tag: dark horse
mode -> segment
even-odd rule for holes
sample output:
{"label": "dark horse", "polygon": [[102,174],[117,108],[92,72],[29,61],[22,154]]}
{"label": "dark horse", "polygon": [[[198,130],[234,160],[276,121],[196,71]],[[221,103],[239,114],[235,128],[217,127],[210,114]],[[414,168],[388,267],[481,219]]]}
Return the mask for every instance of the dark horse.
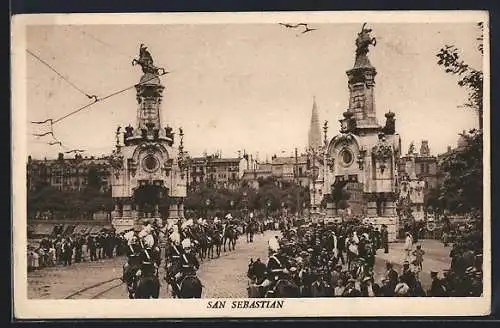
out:
{"label": "dark horse", "polygon": [[223,241],[223,237],[221,232],[215,227],[213,229],[209,231],[207,235],[208,245],[208,249],[207,256],[210,258],[214,258],[214,249],[215,247],[216,257],[220,257],[221,250]]}
{"label": "dark horse", "polygon": [[259,286],[265,279],[267,266],[258,259],[255,262],[252,258],[248,266],[247,276],[249,279],[249,283],[247,289],[249,298],[263,298],[265,293],[263,286]]}
{"label": "dark horse", "polygon": [[128,262],[123,265],[123,274],[122,281],[126,283],[129,298],[133,300],[136,289],[138,281],[136,274],[140,267],[140,258],[137,256],[130,256]]}
{"label": "dark horse", "polygon": [[234,250],[235,250],[235,247],[238,236],[238,232],[236,228],[233,226],[229,225],[228,224],[224,230],[223,239],[223,249],[225,253],[226,251],[226,242],[230,241],[229,242],[228,244],[229,248],[229,251]]}
{"label": "dark horse", "polygon": [[179,298],[187,299],[190,298],[201,298],[202,293],[202,289],[203,287],[201,282],[197,276],[195,275],[187,275],[182,281],[180,285],[180,291],[178,297]]}
{"label": "dark horse", "polygon": [[207,229],[202,226],[198,226],[188,230],[186,234],[193,241],[195,248],[196,251],[201,261],[205,260],[207,258],[208,248],[208,244],[209,242],[207,236]]}
{"label": "dark horse", "polygon": [[135,290],[134,297],[136,299],[147,299],[151,298],[158,299],[160,291],[160,282],[155,272],[156,271],[153,262],[149,262],[144,264],[141,268],[142,273]]}

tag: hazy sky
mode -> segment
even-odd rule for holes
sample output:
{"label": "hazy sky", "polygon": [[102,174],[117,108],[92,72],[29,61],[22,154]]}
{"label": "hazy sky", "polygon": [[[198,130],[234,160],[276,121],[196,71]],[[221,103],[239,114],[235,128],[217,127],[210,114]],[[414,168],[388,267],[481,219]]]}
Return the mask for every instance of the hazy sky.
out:
{"label": "hazy sky", "polygon": [[[301,150],[306,146],[313,99],[316,95],[320,121],[329,120],[329,138],[338,133],[341,114],[348,106],[347,71],[354,63],[355,38],[362,24],[310,24],[318,30],[301,36],[276,24],[228,24],[224,25],[117,25],[39,26],[27,28],[27,47],[88,93],[102,97],[138,82],[141,75],[140,67],[131,65],[131,60],[137,56],[140,42],[147,44],[157,66],[164,67],[173,73],[161,79],[165,87],[161,116],[163,125],[184,128],[186,146],[192,155],[199,155],[205,150],[209,153],[221,148],[223,157],[236,156],[239,149],[254,153],[259,152],[260,159],[285,151],[289,155],[296,146]],[[428,139],[433,154],[445,151],[448,145],[455,145],[458,132],[478,126],[475,112],[457,107],[465,102],[467,93],[456,85],[456,78],[445,73],[436,63],[436,54],[444,44],[454,44],[462,50],[463,58],[477,68],[481,68],[481,58],[476,48],[477,28],[472,24],[369,24],[378,43],[370,50],[369,58],[377,70],[375,94],[378,120],[381,125],[385,123],[384,113],[390,110],[396,113],[396,128],[402,139],[403,151],[407,150],[409,142],[415,141],[418,150],[421,139]],[[56,136],[69,148],[87,149],[86,156],[111,153],[117,126],[135,125],[136,113],[135,88],[97,104],[55,125]],[[90,101],[38,61],[27,55],[27,121],[61,117]],[[38,139],[28,136],[28,152],[36,158],[54,158],[61,149],[47,144],[49,137]],[[28,133],[47,130],[39,126],[29,125]]]}

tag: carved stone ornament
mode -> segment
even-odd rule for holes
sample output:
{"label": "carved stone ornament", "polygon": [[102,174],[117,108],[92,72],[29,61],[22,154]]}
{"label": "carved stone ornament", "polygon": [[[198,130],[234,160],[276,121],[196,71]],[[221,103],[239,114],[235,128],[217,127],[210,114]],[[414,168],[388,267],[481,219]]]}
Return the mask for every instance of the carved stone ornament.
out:
{"label": "carved stone ornament", "polygon": [[327,165],[331,173],[332,172],[334,171],[335,162],[335,158],[331,157],[328,157],[327,160]]}
{"label": "carved stone ornament", "polygon": [[135,176],[137,169],[138,164],[135,160],[131,159],[129,159],[128,162],[128,166],[130,173],[131,171],[132,177],[136,177]]}
{"label": "carved stone ornament", "polygon": [[381,140],[380,140],[378,144],[372,148],[372,153],[374,157],[377,161],[385,163],[386,162],[392,158],[393,153],[391,145],[386,142],[387,141]]}
{"label": "carved stone ornament", "polygon": [[169,158],[164,162],[163,169],[165,172],[166,176],[169,176],[172,169],[173,163],[173,159]]}
{"label": "carved stone ornament", "polygon": [[338,140],[338,143],[343,146],[348,146],[354,139],[354,137],[350,134],[344,134],[340,136]]}

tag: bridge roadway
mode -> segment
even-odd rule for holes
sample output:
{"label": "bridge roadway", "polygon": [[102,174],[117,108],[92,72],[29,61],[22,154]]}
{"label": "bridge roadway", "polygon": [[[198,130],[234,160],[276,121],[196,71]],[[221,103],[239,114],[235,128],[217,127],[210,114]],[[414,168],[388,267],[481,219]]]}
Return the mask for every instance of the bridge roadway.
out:
{"label": "bridge roadway", "polygon": [[[255,259],[260,257],[263,261],[267,261],[267,242],[272,235],[279,235],[278,231],[266,231],[263,235],[259,234],[255,236],[253,243],[247,243],[244,235],[237,240],[236,251],[221,253],[221,257],[203,262],[197,274],[204,285],[202,298],[247,298],[247,279],[246,274],[250,257]],[[61,299],[85,287],[120,276],[125,259],[123,257],[87,263],[78,263],[68,267],[60,267],[48,268],[28,274],[28,297],[40,299]],[[425,289],[430,287],[430,270],[436,270],[440,271],[449,267],[450,260],[449,255],[450,248],[444,248],[438,241],[426,240],[421,242],[427,253],[424,257],[424,270],[421,274],[422,283]],[[376,263],[374,268],[376,281],[379,282],[385,271],[385,261],[389,260],[395,263],[395,269],[400,272],[403,252],[401,243],[391,243],[389,254],[384,254],[382,249],[377,252]],[[98,298],[105,299],[128,299],[125,284],[101,294]],[[162,279],[160,298],[171,298],[171,290]],[[92,298],[91,293],[86,292],[77,298]],[[159,277],[163,277],[163,269],[161,269]]]}

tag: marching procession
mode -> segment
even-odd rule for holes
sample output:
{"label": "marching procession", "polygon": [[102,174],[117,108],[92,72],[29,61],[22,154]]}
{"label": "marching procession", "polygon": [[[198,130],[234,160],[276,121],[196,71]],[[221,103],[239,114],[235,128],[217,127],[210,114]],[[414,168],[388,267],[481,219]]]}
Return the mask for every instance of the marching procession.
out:
{"label": "marching procession", "polygon": [[[219,258],[222,252],[235,251],[237,242],[242,235],[246,235],[246,243],[252,243],[256,234],[263,234],[265,230],[271,230],[272,237],[267,240],[268,258],[249,258],[248,268],[242,267],[237,270],[245,270],[248,281],[247,293],[249,298],[345,297],[357,297],[480,296],[482,292],[482,268],[480,243],[476,243],[471,236],[476,233],[478,227],[470,226],[469,231],[454,243],[450,250],[451,267],[442,273],[435,271],[423,271],[425,253],[420,244],[414,242],[410,233],[406,233],[401,263],[385,262],[385,272],[377,274],[374,269],[377,252],[387,254],[392,247],[387,238],[387,229],[383,224],[380,230],[372,224],[364,224],[355,219],[340,223],[321,222],[304,224],[299,220],[251,218],[247,221],[236,219],[229,214],[222,218],[180,220],[173,224],[160,225],[155,221],[148,223],[141,230],[133,229],[116,235],[120,246],[116,248],[116,255],[126,255],[122,276],[129,298],[159,298],[161,285],[165,282],[173,298],[203,298],[204,283],[199,279],[197,272],[205,261]],[[430,275],[431,284],[427,290],[422,286],[423,275]],[[395,270],[401,266],[400,272]]]}

